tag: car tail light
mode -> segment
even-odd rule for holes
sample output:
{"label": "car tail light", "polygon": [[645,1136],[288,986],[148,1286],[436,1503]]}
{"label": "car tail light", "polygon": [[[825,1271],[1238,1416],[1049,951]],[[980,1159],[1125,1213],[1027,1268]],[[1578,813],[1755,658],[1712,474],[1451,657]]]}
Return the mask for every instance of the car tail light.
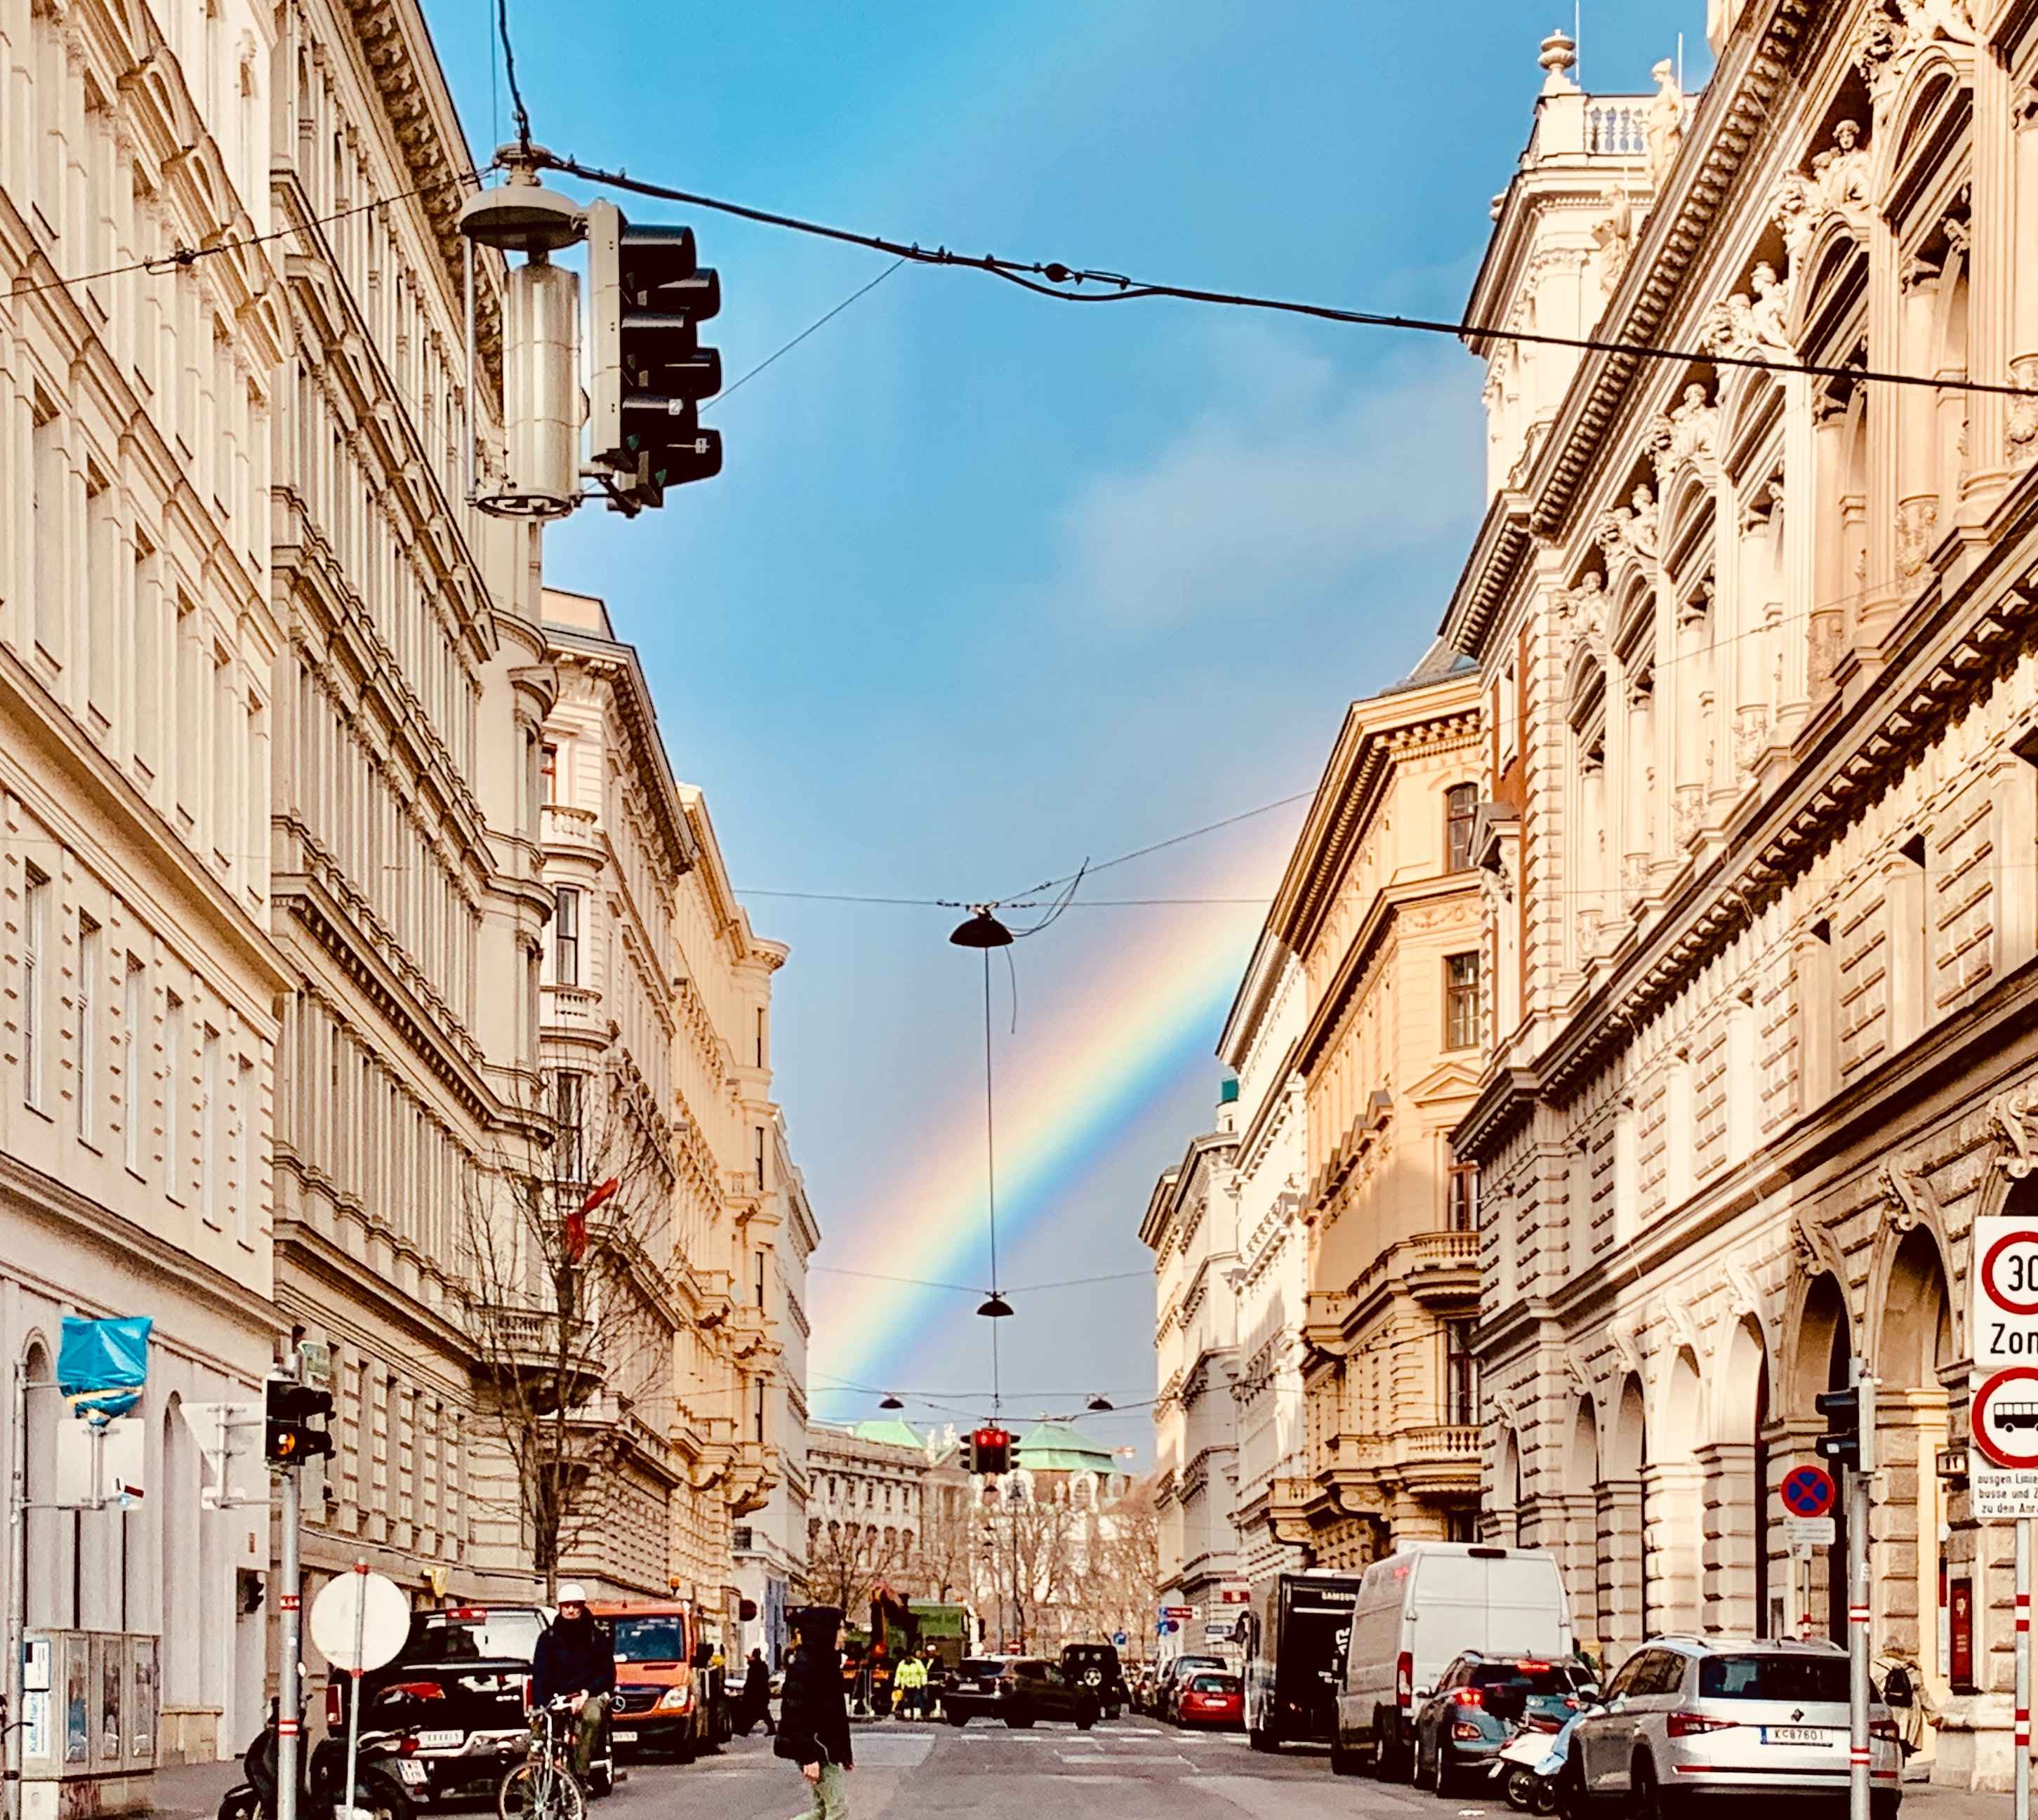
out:
{"label": "car tail light", "polygon": [[1456,1690],[1450,1697],[1462,1705],[1483,1708],[1484,1702],[1483,1689],[1472,1686],[1466,1686]]}
{"label": "car tail light", "polygon": [[533,1700],[531,1676],[526,1675],[521,1678],[521,1701],[523,1709],[527,1715],[533,1710]]}
{"label": "car tail light", "polygon": [[1412,1652],[1403,1651],[1397,1657],[1396,1675],[1396,1703],[1405,1711],[1411,1706],[1412,1701],[1413,1683]]}
{"label": "car tail light", "polygon": [[488,1614],[487,1608],[468,1606],[451,1608],[445,1615],[449,1621],[485,1622]]}
{"label": "car tail light", "polygon": [[419,1738],[415,1731],[405,1733],[398,1746],[398,1754],[406,1756],[415,1754],[420,1748]]}
{"label": "car tail light", "polygon": [[336,1731],[343,1727],[345,1715],[341,1689],[336,1682],[329,1681],[325,1689],[325,1720],[328,1731]]}
{"label": "car tail light", "polygon": [[422,1701],[445,1699],[444,1687],[435,1682],[427,1681],[395,1683],[384,1690],[384,1697],[401,1697]]}
{"label": "car tail light", "polygon": [[1726,1719],[1713,1717],[1688,1711],[1674,1712],[1669,1716],[1666,1727],[1667,1735],[1673,1738],[1707,1734],[1737,1727],[1739,1722]]}
{"label": "car tail light", "polygon": [[1483,1736],[1479,1728],[1475,1723],[1461,1720],[1454,1724],[1452,1728],[1453,1738],[1464,1741],[1476,1741]]}

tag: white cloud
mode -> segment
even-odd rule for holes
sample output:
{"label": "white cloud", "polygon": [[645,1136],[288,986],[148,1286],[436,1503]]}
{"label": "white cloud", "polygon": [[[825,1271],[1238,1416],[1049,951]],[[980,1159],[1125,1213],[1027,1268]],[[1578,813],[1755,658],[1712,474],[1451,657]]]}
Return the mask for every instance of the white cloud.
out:
{"label": "white cloud", "polygon": [[1402,361],[1355,384],[1294,336],[1255,324],[1212,337],[1213,395],[1184,430],[1141,466],[1096,475],[1061,513],[1063,596],[1127,628],[1222,617],[1279,615],[1290,599],[1347,577],[1367,559],[1411,549],[1464,523],[1479,510],[1483,471],[1477,366],[1460,350]]}

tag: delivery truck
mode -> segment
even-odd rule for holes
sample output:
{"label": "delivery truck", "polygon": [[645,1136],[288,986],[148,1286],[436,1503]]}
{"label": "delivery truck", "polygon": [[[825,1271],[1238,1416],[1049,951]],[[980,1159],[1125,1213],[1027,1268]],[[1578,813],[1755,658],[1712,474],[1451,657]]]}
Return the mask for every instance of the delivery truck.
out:
{"label": "delivery truck", "polygon": [[1317,1572],[1278,1575],[1257,1590],[1244,1628],[1246,1725],[1252,1749],[1270,1752],[1288,1742],[1328,1741],[1334,1733],[1337,1696],[1343,1684],[1354,1608],[1362,1583],[1358,1576]]}

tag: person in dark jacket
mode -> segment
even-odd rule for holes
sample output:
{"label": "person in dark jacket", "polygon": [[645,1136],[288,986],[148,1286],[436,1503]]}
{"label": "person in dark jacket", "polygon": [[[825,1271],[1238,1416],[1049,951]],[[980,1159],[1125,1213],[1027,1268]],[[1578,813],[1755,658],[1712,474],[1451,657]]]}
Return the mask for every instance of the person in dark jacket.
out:
{"label": "person in dark jacket", "polygon": [[838,1608],[814,1606],[792,1614],[790,1622],[798,1641],[785,1674],[775,1754],[797,1764],[813,1790],[812,1820],[843,1820],[847,1813],[846,1776],[854,1769],[853,1750],[838,1652],[843,1614]]}
{"label": "person in dark jacket", "polygon": [[557,1620],[538,1638],[532,1659],[532,1695],[534,1704],[541,1706],[557,1697],[568,1697],[577,1718],[573,1763],[576,1774],[585,1785],[606,1720],[617,1679],[612,1640],[589,1611],[585,1591],[577,1582],[566,1582],[558,1587]]}
{"label": "person in dark jacket", "polygon": [[775,1732],[771,1713],[771,1671],[759,1650],[752,1649],[748,1660],[745,1678],[733,1719],[737,1735],[747,1737],[754,1725],[761,1723],[767,1736]]}

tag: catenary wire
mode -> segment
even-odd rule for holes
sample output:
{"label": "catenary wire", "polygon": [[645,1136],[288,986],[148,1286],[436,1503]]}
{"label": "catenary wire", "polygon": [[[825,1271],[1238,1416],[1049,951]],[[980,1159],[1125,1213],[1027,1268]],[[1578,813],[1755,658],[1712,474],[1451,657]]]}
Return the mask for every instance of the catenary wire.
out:
{"label": "catenary wire", "polygon": [[[539,164],[596,184],[699,207],[766,225],[861,247],[914,263],[980,271],[1062,302],[1103,304],[1156,297],[1274,312],[1344,324],[1559,347],[1650,360],[2017,397],[2031,396],[2029,388],[2009,383],[1906,373],[1842,364],[1777,360],[1719,350],[1695,350],[1594,336],[1574,336],[1490,324],[1347,308],[1261,295],[1142,280],[1108,271],[955,252],[944,245],[930,248],[638,179],[547,153]],[[1063,287],[1085,284],[1104,287],[1088,293]]]}
{"label": "catenary wire", "polygon": [[531,122],[521,94],[516,70],[510,29],[508,0],[498,0],[497,19],[505,73],[517,127],[519,146],[527,153],[531,148]]}
{"label": "catenary wire", "polygon": [[714,408],[718,411],[735,392],[836,316],[882,283],[908,262],[902,258],[846,297],[718,393],[714,400]]}

